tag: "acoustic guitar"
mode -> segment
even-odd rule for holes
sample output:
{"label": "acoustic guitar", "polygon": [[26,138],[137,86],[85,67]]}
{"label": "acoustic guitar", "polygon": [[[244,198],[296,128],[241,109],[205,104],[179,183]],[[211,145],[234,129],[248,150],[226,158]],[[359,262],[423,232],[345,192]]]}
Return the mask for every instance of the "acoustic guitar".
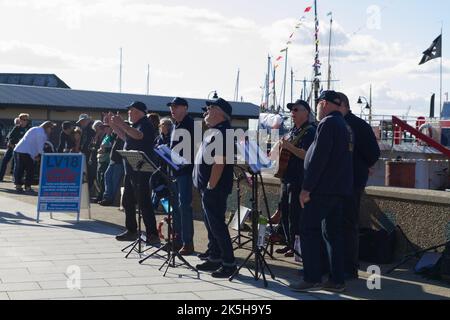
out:
{"label": "acoustic guitar", "polygon": [[[281,147],[281,143],[280,145],[279,158],[277,171],[274,176],[277,178],[282,179],[284,176],[287,170],[289,161],[292,155],[290,151],[286,149]],[[301,130],[301,132],[290,141],[289,142],[296,146],[300,141],[306,133],[310,126],[308,126]]]}

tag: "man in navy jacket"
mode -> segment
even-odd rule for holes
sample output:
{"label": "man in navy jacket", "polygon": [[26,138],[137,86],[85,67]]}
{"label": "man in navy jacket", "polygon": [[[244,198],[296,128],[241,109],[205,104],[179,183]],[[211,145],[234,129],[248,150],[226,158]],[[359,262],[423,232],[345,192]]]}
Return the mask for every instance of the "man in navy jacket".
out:
{"label": "man in navy jacket", "polygon": [[359,235],[359,217],[361,196],[364,191],[368,180],[370,168],[374,166],[380,157],[380,149],[375,134],[371,127],[367,122],[353,114],[350,109],[349,99],[344,93],[338,93],[342,102],[340,110],[346,121],[353,131],[355,146],[354,144],[353,163],[354,187],[353,194],[345,199],[344,208],[344,222],[345,272],[348,278],[358,278]]}
{"label": "man in navy jacket", "polygon": [[[316,132],[315,140],[307,152],[305,160],[305,174],[299,201],[304,210],[300,233],[304,270],[304,279],[298,283],[292,283],[291,288],[296,291],[307,291],[324,289],[331,291],[341,292],[345,290],[344,271],[343,207],[345,198],[351,195],[353,191],[353,165],[352,160],[353,142],[352,133],[339,110],[341,99],[335,91],[324,91],[319,98],[318,111],[318,118],[320,122]],[[327,261],[321,261],[321,244],[322,238],[325,242],[327,251],[328,262],[330,266],[330,277],[328,282],[322,285],[322,275],[323,265]]]}

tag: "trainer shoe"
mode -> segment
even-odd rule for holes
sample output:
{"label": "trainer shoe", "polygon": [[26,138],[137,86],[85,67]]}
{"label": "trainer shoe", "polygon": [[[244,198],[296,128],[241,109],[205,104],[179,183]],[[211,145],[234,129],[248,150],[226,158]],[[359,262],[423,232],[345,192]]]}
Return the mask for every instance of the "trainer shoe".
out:
{"label": "trainer shoe", "polygon": [[237,268],[236,266],[223,266],[218,270],[213,272],[211,275],[214,278],[228,278],[230,277],[236,272]]}
{"label": "trainer shoe", "polygon": [[132,232],[126,231],[116,236],[116,240],[119,241],[135,241],[138,237],[138,236],[137,232]]}
{"label": "trainer shoe", "polygon": [[198,264],[196,267],[197,270],[202,271],[212,272],[218,270],[220,267],[221,269],[222,263],[220,262],[213,262],[208,260],[208,261],[205,262],[201,264]]}
{"label": "trainer shoe", "polygon": [[179,250],[179,254],[183,256],[188,256],[193,254],[194,252],[194,248],[193,244],[189,244],[191,245],[183,245],[181,249]]}
{"label": "trainer shoe", "polygon": [[289,288],[294,291],[299,292],[305,292],[314,291],[318,291],[323,289],[323,287],[321,283],[312,283],[302,280],[298,282],[293,282],[289,284]]}
{"label": "trainer shoe", "polygon": [[146,245],[151,246],[157,246],[161,244],[161,241],[158,235],[154,234],[147,234],[146,237]]}
{"label": "trainer shoe", "polygon": [[204,261],[208,260],[210,253],[209,255],[209,251],[206,251],[206,252],[198,254],[197,256],[200,260]]}
{"label": "trainer shoe", "polygon": [[345,291],[346,289],[346,288],[345,284],[337,284],[331,281],[327,281],[323,286],[323,290],[337,293],[341,293]]}

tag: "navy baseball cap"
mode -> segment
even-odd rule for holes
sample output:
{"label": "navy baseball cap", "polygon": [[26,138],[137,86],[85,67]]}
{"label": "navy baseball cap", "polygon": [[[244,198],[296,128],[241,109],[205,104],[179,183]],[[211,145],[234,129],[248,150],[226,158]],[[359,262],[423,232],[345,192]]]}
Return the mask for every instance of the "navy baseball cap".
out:
{"label": "navy baseball cap", "polygon": [[[231,117],[232,115],[232,106],[225,100],[221,98],[216,99],[218,100],[210,100],[206,101],[206,105],[209,106],[217,106],[229,116]],[[207,108],[203,107],[202,109],[205,113],[207,110]]]}
{"label": "navy baseball cap", "polygon": [[167,105],[168,107],[176,105],[184,106],[188,107],[188,101],[183,98],[178,97],[174,98],[171,102],[167,103]]}
{"label": "navy baseball cap", "polygon": [[300,99],[293,103],[288,103],[287,105],[287,109],[291,111],[295,106],[300,105],[304,107],[310,114],[311,110],[311,109],[309,105],[306,101]]}
{"label": "navy baseball cap", "polygon": [[139,110],[145,113],[147,113],[147,107],[144,103],[139,101],[134,101],[136,102],[133,102],[125,108],[128,110],[132,108],[138,109]]}
{"label": "navy baseball cap", "polygon": [[330,102],[339,106],[341,106],[342,103],[340,95],[335,91],[331,90],[327,90],[322,92],[318,99],[318,101],[320,101],[322,100]]}

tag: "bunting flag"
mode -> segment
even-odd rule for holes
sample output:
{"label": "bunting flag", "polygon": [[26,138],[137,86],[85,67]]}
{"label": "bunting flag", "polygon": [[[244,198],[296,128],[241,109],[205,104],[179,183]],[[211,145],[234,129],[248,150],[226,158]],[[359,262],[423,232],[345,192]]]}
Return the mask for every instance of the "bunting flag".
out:
{"label": "bunting flag", "polygon": [[[280,49],[280,53],[283,53],[287,51],[290,44],[291,46],[292,42],[292,41],[295,35],[296,30],[300,28],[303,24],[306,19],[306,15],[302,15],[299,19],[300,20],[296,23],[294,31],[291,33],[286,43],[286,47],[281,50]],[[275,70],[280,66],[280,62],[283,58],[283,56],[277,56],[279,57],[275,60],[274,69]],[[304,13],[308,13],[312,10],[313,6],[309,6],[305,8]],[[271,80],[270,84],[273,84],[275,87],[275,82]]]}
{"label": "bunting flag", "polygon": [[332,16],[332,12],[330,12],[326,15],[328,16]]}

